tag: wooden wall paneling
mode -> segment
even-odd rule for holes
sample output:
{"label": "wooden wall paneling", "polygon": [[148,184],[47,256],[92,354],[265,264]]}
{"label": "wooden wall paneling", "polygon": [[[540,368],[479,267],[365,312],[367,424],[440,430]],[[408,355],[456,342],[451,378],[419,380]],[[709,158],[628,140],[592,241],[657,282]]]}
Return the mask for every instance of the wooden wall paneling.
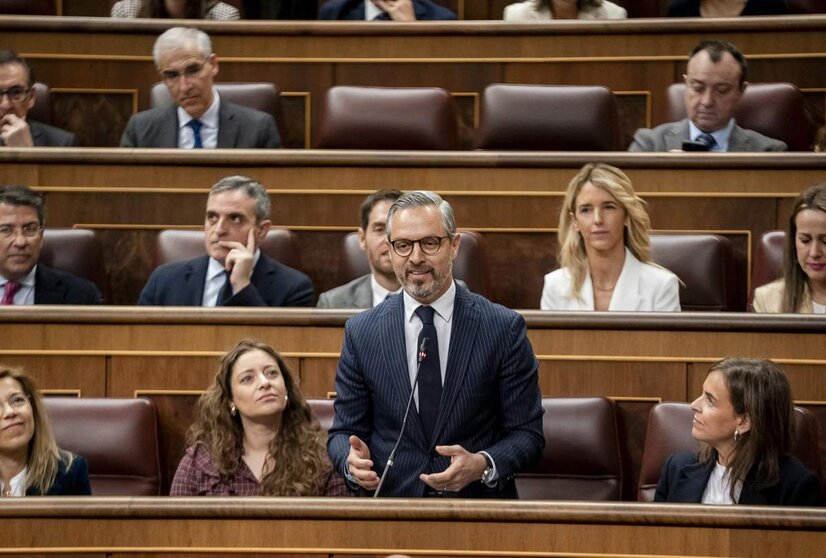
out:
{"label": "wooden wall paneling", "polygon": [[101,147],[117,147],[120,142],[120,137],[130,116],[134,113],[137,105],[138,90],[106,90],[59,88],[52,88],[54,125],[76,133],[78,146]]}
{"label": "wooden wall paneling", "polygon": [[60,351],[32,351],[22,349],[0,349],[0,363],[6,366],[19,367],[36,380],[41,389],[48,389],[54,395],[62,393],[87,397],[106,397],[106,378],[107,358],[105,354],[93,355],[81,354],[77,351],[66,350]]}

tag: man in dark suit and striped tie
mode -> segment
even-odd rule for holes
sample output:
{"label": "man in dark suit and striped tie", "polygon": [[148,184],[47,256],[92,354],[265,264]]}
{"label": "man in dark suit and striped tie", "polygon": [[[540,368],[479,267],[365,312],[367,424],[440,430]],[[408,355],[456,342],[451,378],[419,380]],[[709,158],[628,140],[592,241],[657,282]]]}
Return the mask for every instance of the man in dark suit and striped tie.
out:
{"label": "man in dark suit and striped tie", "polygon": [[[461,245],[451,206],[435,193],[422,191],[405,194],[391,206],[386,226],[393,268],[403,287],[403,292],[347,322],[336,378],[335,418],[327,448],[336,467],[363,495],[375,491],[384,473],[381,495],[402,496],[516,498],[513,476],[539,457],[543,448],[541,395],[538,386],[537,361],[526,335],[526,326],[522,316],[457,286],[452,275],[452,263]],[[384,471],[390,453],[400,436],[407,403],[412,391],[414,402],[391,469]]]}

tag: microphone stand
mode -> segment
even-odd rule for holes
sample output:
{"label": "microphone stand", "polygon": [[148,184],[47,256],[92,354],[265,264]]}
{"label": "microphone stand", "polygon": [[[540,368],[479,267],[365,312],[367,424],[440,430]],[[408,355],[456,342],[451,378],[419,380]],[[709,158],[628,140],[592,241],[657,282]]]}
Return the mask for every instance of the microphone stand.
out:
{"label": "microphone stand", "polygon": [[402,425],[401,426],[400,433],[383,469],[379,484],[374,493],[373,497],[378,499],[390,468],[394,465],[395,455],[403,436],[408,419],[418,381],[420,368],[423,360],[427,355],[427,346],[429,341],[429,337],[424,337],[421,342],[417,357],[417,363],[416,372],[410,395],[407,403]]}

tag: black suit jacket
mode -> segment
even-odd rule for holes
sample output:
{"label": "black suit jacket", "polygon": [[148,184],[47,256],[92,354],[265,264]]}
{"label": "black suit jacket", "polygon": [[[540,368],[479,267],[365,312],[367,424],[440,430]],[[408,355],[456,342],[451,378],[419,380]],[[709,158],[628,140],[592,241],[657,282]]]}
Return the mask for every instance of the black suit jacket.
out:
{"label": "black suit jacket", "polygon": [[34,304],[56,304],[85,305],[100,304],[102,299],[100,291],[94,283],[61,270],[51,268],[39,263],[35,272]]}
{"label": "black suit jacket", "polygon": [[[459,492],[445,494],[450,497],[514,498],[518,495],[512,477],[538,458],[544,446],[541,397],[538,385],[537,361],[526,335],[526,325],[521,315],[457,286],[452,320],[450,343],[442,398],[432,440],[426,438],[420,417],[414,405],[392,469],[382,489],[385,496],[412,497],[425,495],[427,486],[419,478],[419,474],[441,472],[449,466],[450,458],[436,454],[433,446],[459,444],[470,452],[486,451],[493,459],[500,477],[498,485],[492,489],[475,480]],[[403,294],[390,297],[381,304],[348,320],[336,376],[335,418],[328,441],[328,451],[337,471],[344,474],[351,433],[361,438],[370,448],[374,471],[381,475],[400,430],[411,388],[405,345]]]}
{"label": "black suit jacket", "polygon": [[[323,20],[364,20],[365,13],[363,0],[331,0],[323,4],[319,9],[318,19]],[[417,20],[455,20],[456,16],[452,11],[436,4],[430,0],[413,0],[414,9]]]}
{"label": "black suit jacket", "polygon": [[[219,106],[219,118],[217,148],[277,148],[281,146],[280,137],[274,119],[269,114],[232,103],[222,99]],[[131,117],[121,138],[120,147],[169,148],[178,148],[178,126],[177,104],[141,111]]]}
{"label": "black suit jacket", "polygon": [[[52,485],[47,492],[45,496],[80,496],[92,494],[86,458],[76,455],[70,467],[67,468],[64,459],[67,458],[65,451],[61,450],[61,458],[59,462],[58,472]],[[36,496],[41,494],[36,490],[30,487],[26,492],[26,496]]]}
{"label": "black suit jacket", "polygon": [[[250,284],[227,300],[224,306],[268,306],[273,307],[312,306],[313,298],[313,288],[311,280],[305,274],[269,258],[262,253],[253,272]],[[172,262],[161,266],[154,270],[140,296],[138,305],[173,306],[202,306],[204,286],[210,256],[203,256],[189,261]]]}
{"label": "black suit jacket", "polygon": [[[738,504],[753,505],[819,506],[821,502],[821,491],[819,479],[796,458],[791,455],[780,459],[780,480],[777,485],[766,487],[757,486],[747,478],[744,483]],[[702,496],[715,464],[713,460],[706,463],[700,463],[696,452],[674,453],[668,458],[662,469],[655,494],[655,501],[679,503],[700,503]]]}
{"label": "black suit jacket", "polygon": [[32,136],[34,146],[59,147],[70,147],[76,145],[76,138],[74,134],[56,127],[48,125],[32,120],[27,120]]}

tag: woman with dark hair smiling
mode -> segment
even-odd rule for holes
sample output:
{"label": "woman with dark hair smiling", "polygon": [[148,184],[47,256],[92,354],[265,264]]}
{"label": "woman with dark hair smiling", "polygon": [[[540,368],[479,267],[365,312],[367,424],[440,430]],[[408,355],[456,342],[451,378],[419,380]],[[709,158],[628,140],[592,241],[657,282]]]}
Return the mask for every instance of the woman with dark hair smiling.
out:
{"label": "woman with dark hair smiling", "polygon": [[186,436],[190,445],[178,467],[170,491],[173,496],[199,495],[344,496],[349,494],[342,478],[334,472],[326,452],[326,436],[294,381],[291,373],[280,355],[271,346],[251,340],[242,340],[221,359],[214,381],[198,401],[198,417]]}
{"label": "woman with dark hair smiling", "polygon": [[783,278],[756,289],[752,306],[756,312],[826,314],[826,182],[807,189],[795,200],[786,230],[783,260]]}
{"label": "woman with dark hair smiling", "polygon": [[816,475],[790,454],[794,421],[794,406],[790,386],[785,374],[771,361],[739,358],[727,358],[713,365],[703,385],[703,392],[692,404],[693,411],[692,436],[703,445],[700,453],[680,453],[670,456],[663,467],[655,494],[655,501],[689,503],[818,506],[821,500],[820,482]]}
{"label": "woman with dark hair smiling", "polygon": [[41,398],[34,380],[21,371],[0,365],[0,495],[4,497],[47,495],[91,495],[91,490],[86,459],[58,447]]}

